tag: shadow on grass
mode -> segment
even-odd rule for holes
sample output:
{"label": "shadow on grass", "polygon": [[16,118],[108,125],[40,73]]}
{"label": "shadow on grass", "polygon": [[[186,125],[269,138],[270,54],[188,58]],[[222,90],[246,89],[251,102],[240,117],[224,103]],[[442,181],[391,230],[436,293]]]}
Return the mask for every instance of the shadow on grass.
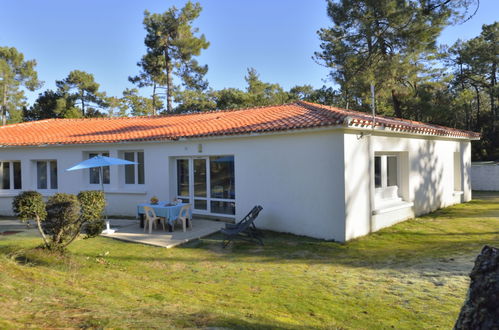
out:
{"label": "shadow on grass", "polygon": [[[485,244],[497,245],[499,241],[499,219],[481,218],[489,212],[498,208],[497,204],[479,200],[471,203],[437,211],[429,215],[404,222],[362,238],[356,239],[344,244],[305,237],[265,231],[264,246],[237,241],[224,250],[222,246],[222,235],[218,233],[170,250],[131,243],[118,242],[101,238],[89,248],[75,248],[68,254],[83,257],[95,257],[96,245],[101,249],[108,249],[113,252],[105,259],[115,263],[126,262],[209,262],[222,264],[228,262],[250,262],[254,264],[282,263],[289,264],[316,264],[343,265],[376,269],[401,269],[430,260],[450,260],[459,255],[478,253]],[[11,244],[0,245],[0,254],[10,257],[15,254],[18,262],[26,264],[47,265],[64,263],[64,257],[58,257],[45,251],[41,252],[34,249],[23,250],[21,246],[16,246],[16,240],[11,240]],[[474,209],[475,216],[473,220],[463,215],[465,207],[471,213]],[[121,248],[116,248],[118,243]]]}
{"label": "shadow on grass", "polygon": [[49,267],[61,265],[66,264],[70,257],[62,254],[58,252],[50,251],[46,249],[41,246],[37,246],[29,248],[17,246],[18,245],[2,245],[0,248],[0,255],[2,255],[9,259],[14,261],[20,265],[29,266],[44,266]]}

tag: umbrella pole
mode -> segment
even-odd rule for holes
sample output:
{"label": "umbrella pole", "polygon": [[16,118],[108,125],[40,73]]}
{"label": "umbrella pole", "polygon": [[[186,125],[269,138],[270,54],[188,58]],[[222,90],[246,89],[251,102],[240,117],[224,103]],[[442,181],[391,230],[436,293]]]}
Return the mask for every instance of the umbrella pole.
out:
{"label": "umbrella pole", "polygon": [[[110,222],[107,216],[107,213],[104,208],[106,228],[103,232],[105,234],[112,234],[116,231],[112,229],[110,227]],[[103,191],[104,198],[106,201],[105,195],[103,177],[103,166],[101,166],[100,168],[99,166],[99,171],[101,187],[102,193]]]}

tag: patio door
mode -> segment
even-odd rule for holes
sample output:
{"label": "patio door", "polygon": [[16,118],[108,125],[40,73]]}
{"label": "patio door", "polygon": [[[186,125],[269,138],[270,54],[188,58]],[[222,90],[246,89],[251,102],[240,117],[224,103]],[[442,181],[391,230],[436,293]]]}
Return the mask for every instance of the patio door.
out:
{"label": "patio door", "polygon": [[177,198],[181,199],[185,202],[192,203],[194,213],[230,216],[235,216],[235,189],[234,166],[234,156],[212,156],[210,157],[196,157],[180,158],[176,159],[176,172]]}

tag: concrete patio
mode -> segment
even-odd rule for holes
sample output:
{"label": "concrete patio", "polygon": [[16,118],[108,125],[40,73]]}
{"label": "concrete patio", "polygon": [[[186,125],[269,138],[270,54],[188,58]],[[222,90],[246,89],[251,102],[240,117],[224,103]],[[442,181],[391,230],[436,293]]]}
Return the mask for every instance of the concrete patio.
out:
{"label": "concrete patio", "polygon": [[180,226],[177,226],[173,232],[164,231],[160,225],[157,229],[153,229],[152,233],[144,232],[144,229],[140,227],[138,220],[131,220],[111,219],[111,228],[116,230],[116,232],[112,234],[103,234],[100,236],[126,241],[150,245],[167,248],[171,248],[181,244],[207,236],[217,232],[224,226],[224,222],[207,220],[195,219],[193,221],[192,229],[189,229],[185,232],[183,232]]}

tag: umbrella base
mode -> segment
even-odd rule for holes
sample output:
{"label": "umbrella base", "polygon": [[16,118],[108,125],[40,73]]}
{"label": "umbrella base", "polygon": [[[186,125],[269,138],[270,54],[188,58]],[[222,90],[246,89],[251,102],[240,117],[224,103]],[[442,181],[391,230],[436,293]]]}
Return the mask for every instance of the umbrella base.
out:
{"label": "umbrella base", "polygon": [[107,229],[103,231],[102,230],[102,234],[106,234],[106,235],[115,233],[116,230],[112,229]]}
{"label": "umbrella base", "polygon": [[101,233],[104,234],[111,234],[115,233],[116,230],[110,228],[110,221],[108,220],[106,220],[106,229]]}

